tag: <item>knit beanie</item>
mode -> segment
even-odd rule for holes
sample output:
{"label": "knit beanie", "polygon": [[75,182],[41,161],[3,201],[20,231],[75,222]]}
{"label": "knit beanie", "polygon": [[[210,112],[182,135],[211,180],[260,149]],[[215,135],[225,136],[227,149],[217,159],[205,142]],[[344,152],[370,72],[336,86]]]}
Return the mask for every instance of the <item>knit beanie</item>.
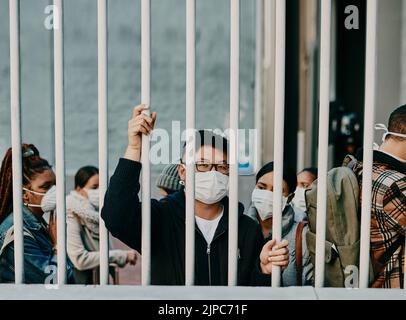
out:
{"label": "knit beanie", "polygon": [[165,190],[174,191],[179,191],[183,185],[179,184],[180,180],[178,173],[178,165],[174,164],[170,164],[166,166],[165,167],[159,176],[157,182],[157,187],[167,189]]}

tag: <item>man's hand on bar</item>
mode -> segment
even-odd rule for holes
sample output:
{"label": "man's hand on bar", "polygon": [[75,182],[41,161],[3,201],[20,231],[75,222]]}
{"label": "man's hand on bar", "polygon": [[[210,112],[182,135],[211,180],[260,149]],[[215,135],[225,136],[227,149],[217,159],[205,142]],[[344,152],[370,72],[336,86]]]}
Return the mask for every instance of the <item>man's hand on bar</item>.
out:
{"label": "man's hand on bar", "polygon": [[132,117],[128,123],[128,146],[124,156],[124,158],[130,160],[139,162],[141,158],[142,140],[142,134],[149,135],[153,130],[157,115],[156,112],[153,112],[150,117],[146,112],[150,107],[146,105],[139,105],[134,108]]}
{"label": "man's hand on bar", "polygon": [[263,248],[260,255],[260,265],[262,273],[270,275],[272,272],[272,266],[280,266],[283,270],[288,266],[289,262],[289,258],[288,241],[284,240],[278,244],[276,244],[276,240],[271,240],[266,243]]}

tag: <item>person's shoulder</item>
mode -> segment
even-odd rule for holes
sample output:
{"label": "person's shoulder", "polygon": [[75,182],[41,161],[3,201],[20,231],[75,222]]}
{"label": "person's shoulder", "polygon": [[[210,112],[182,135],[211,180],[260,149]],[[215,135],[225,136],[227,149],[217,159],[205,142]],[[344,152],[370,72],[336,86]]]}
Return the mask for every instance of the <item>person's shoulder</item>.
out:
{"label": "person's shoulder", "polygon": [[374,166],[374,180],[376,185],[377,183],[379,188],[388,188],[388,189],[392,188],[396,186],[403,185],[403,189],[406,189],[406,174],[390,168],[383,164],[378,165]]}
{"label": "person's shoulder", "polygon": [[256,221],[250,216],[246,214],[243,214],[239,216],[239,227],[244,230],[249,231],[253,231],[257,232],[259,230],[260,232],[260,227],[258,221]]}
{"label": "person's shoulder", "polygon": [[13,225],[14,224],[13,213],[10,213],[0,225],[0,237],[2,237]]}

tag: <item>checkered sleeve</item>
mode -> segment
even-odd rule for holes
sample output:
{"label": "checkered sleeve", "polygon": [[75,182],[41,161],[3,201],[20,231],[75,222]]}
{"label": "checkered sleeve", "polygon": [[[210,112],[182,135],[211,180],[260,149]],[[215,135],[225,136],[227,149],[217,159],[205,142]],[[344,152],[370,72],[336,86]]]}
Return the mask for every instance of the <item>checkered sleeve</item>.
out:
{"label": "checkered sleeve", "polygon": [[406,234],[406,177],[391,184],[391,186],[386,190],[384,198],[384,210],[387,216],[387,223],[391,225],[399,234]]}

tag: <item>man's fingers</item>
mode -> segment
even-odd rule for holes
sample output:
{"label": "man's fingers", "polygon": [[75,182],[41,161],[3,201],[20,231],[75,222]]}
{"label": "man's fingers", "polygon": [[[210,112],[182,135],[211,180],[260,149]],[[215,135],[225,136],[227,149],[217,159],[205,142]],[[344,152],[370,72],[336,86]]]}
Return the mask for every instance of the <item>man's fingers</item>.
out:
{"label": "man's fingers", "polygon": [[153,129],[151,125],[148,121],[145,120],[147,119],[140,119],[139,124],[140,125],[144,127],[149,130],[149,131]]}
{"label": "man's fingers", "polygon": [[266,248],[269,250],[271,250],[274,246],[276,242],[277,241],[273,239],[273,240],[268,241],[265,245],[265,249]]}
{"label": "man's fingers", "polygon": [[289,255],[280,255],[276,256],[270,257],[269,256],[268,261],[273,263],[274,262],[289,261]]}
{"label": "man's fingers", "polygon": [[152,120],[153,120],[152,125],[154,125],[156,121],[157,117],[157,113],[155,112],[153,112],[151,116]]}
{"label": "man's fingers", "polygon": [[145,114],[142,114],[140,115],[136,118],[141,118],[149,124],[151,125],[153,124],[153,120],[152,117],[149,116]]}
{"label": "man's fingers", "polygon": [[149,126],[144,123],[140,125],[139,126],[137,130],[139,132],[140,132],[145,135],[149,135],[150,134],[152,130]]}
{"label": "man's fingers", "polygon": [[280,262],[272,262],[272,265],[275,266],[282,267],[286,267],[288,265],[288,261],[284,261]]}
{"label": "man's fingers", "polygon": [[289,253],[288,249],[286,248],[281,248],[283,249],[273,250],[269,252],[269,256],[274,256],[285,255]]}
{"label": "man's fingers", "polygon": [[146,123],[152,130],[153,128],[154,123],[152,118],[147,116],[148,115],[140,115],[136,117],[129,120],[128,125],[130,127],[134,127],[141,124]]}
{"label": "man's fingers", "polygon": [[145,110],[148,110],[149,108],[150,107],[144,104],[141,104],[139,105],[134,108],[132,117],[134,118],[139,115]]}
{"label": "man's fingers", "polygon": [[290,243],[286,240],[283,240],[274,247],[274,250],[277,250],[288,246],[289,244]]}
{"label": "man's fingers", "polygon": [[149,132],[150,131],[153,129],[151,125],[146,121],[142,118],[137,118],[139,119],[134,119],[129,122],[129,131],[136,132],[136,133],[139,132],[139,129],[141,126],[146,128]]}

